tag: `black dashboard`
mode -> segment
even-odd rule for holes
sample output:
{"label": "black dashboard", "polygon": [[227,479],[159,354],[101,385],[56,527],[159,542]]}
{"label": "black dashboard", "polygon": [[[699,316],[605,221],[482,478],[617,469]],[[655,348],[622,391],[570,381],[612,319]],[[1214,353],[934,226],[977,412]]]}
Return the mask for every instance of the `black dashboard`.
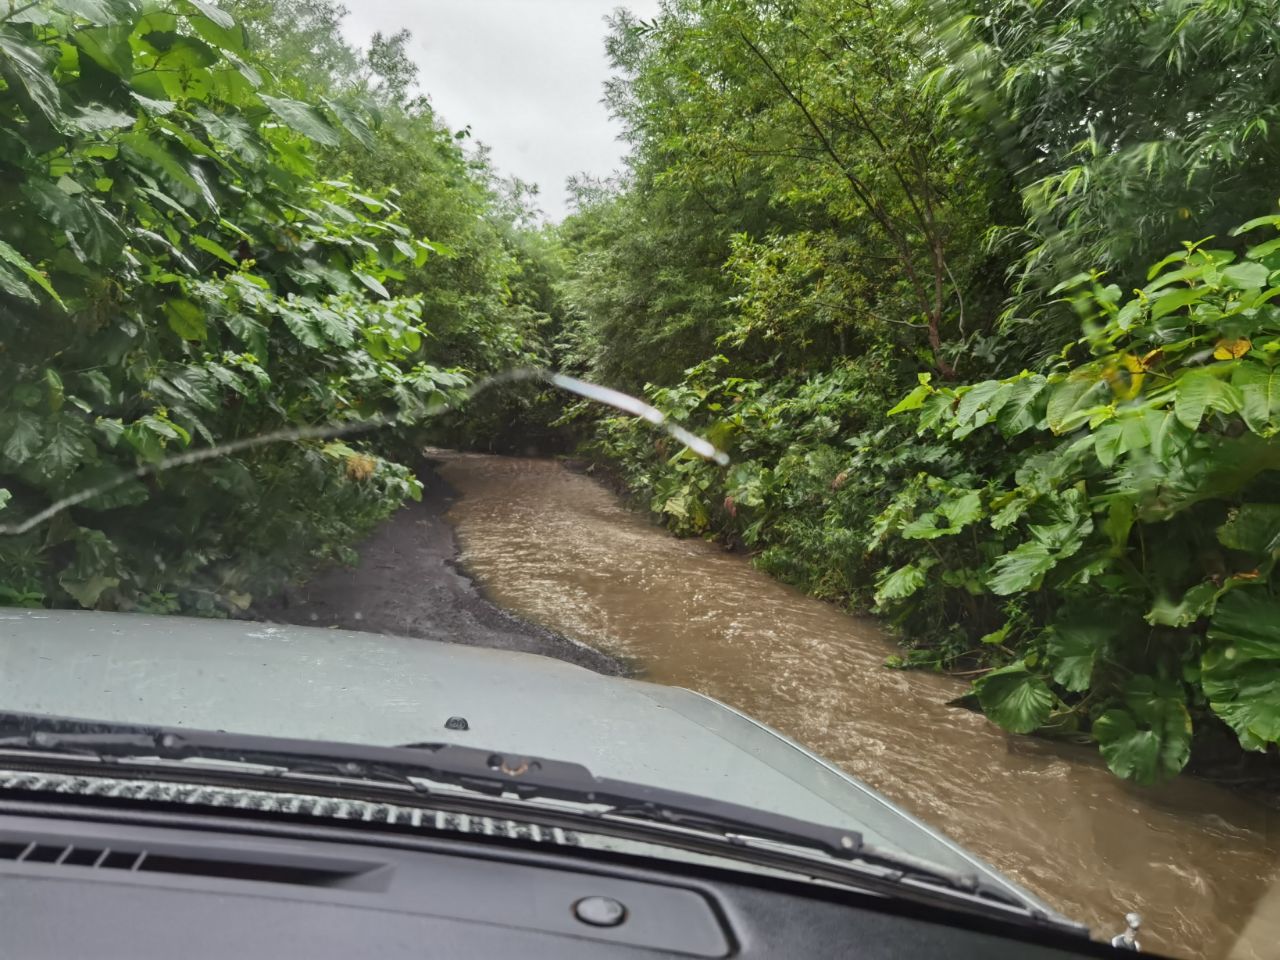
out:
{"label": "black dashboard", "polygon": [[470,837],[406,836],[366,826],[305,823],[226,812],[166,812],[88,804],[0,801],[0,927],[4,957],[55,958],[327,958],[677,958],[1051,958],[1108,954],[1111,949],[1062,932],[1010,929],[975,917],[944,917],[871,895],[712,868]]}

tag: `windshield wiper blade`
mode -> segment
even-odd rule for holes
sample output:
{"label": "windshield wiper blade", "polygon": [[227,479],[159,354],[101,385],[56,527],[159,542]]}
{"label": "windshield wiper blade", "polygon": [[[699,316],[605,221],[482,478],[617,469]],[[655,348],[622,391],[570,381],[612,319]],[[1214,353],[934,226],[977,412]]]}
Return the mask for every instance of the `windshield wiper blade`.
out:
{"label": "windshield wiper blade", "polygon": [[557,800],[594,808],[583,812],[592,819],[621,818],[715,834],[738,846],[756,840],[815,850],[835,859],[888,869],[890,881],[911,878],[1025,907],[1012,895],[981,880],[977,874],[953,870],[895,851],[888,851],[866,844],[859,831],[819,824],[773,812],[660,787],[598,777],[582,764],[515,755],[455,744],[423,743],[388,747],[142,725],[122,724],[0,712],[0,752],[42,752],[106,762],[207,760],[266,767],[255,775],[277,778],[282,773],[408,783],[428,794],[432,791],[419,781],[454,786],[488,795]]}

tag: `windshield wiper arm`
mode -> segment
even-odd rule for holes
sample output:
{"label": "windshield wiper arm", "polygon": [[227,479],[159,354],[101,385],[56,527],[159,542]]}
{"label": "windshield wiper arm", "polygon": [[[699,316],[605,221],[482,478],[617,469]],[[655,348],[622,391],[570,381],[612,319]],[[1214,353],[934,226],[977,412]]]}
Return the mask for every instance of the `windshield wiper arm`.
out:
{"label": "windshield wiper arm", "polygon": [[860,834],[723,801],[650,786],[597,777],[583,764],[515,755],[455,744],[423,743],[389,747],[90,721],[0,713],[0,749],[58,753],[112,761],[151,759],[226,761],[355,779],[416,778],[498,796],[512,794],[525,798],[543,798],[605,807],[594,815],[609,813],[715,829],[816,848],[849,860],[863,847]]}
{"label": "windshield wiper arm", "polygon": [[550,799],[603,808],[586,812],[593,818],[618,817],[712,833],[737,844],[759,839],[817,851],[841,860],[887,868],[895,879],[910,877],[1025,907],[1014,896],[981,880],[977,874],[953,870],[898,852],[869,846],[858,831],[819,824],[773,812],[660,787],[598,777],[582,764],[508,754],[455,744],[423,743],[388,747],[105,722],[0,712],[0,750],[55,753],[111,762],[151,760],[212,760],[266,767],[297,774],[311,774],[348,779],[392,780],[425,789],[417,780],[445,784],[490,795]]}

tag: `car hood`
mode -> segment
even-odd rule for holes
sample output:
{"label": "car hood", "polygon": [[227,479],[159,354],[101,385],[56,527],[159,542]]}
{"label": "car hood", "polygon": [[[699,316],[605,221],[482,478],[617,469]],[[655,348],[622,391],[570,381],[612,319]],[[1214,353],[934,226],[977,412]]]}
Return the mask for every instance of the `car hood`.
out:
{"label": "car hood", "polygon": [[[600,675],[575,665],[543,657],[425,640],[287,625],[130,614],[0,610],[0,709],[98,720],[379,745],[444,742],[581,763],[598,776],[655,785],[860,831],[868,841],[959,870],[977,871],[1037,909],[1052,913],[1048,907],[883,797],[771,729],[708,697],[687,690]],[[450,717],[466,718],[466,731],[445,727]]]}

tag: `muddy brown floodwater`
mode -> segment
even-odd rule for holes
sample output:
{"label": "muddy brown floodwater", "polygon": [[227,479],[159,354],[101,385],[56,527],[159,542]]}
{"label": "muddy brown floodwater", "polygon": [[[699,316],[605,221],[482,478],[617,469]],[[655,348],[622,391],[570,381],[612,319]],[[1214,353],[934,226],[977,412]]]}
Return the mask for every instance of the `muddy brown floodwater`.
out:
{"label": "muddy brown floodwater", "polygon": [[640,678],[695,689],[746,711],[835,762],[956,839],[1069,915],[1088,923],[1098,936],[1119,932],[1128,909],[1144,915],[1143,948],[1186,957],[1273,958],[1280,952],[1280,815],[1224,789],[1187,778],[1158,789],[1140,789],[1112,777],[1091,751],[1006,734],[979,715],[946,704],[966,689],[959,680],[929,673],[890,671],[881,664],[895,648],[874,622],[805,596],[754,569],[746,559],[699,540],[678,540],[625,506],[603,485],[549,461],[449,454],[440,470],[461,495],[450,514],[459,535],[464,565],[494,601],[518,614],[633,663]]}

